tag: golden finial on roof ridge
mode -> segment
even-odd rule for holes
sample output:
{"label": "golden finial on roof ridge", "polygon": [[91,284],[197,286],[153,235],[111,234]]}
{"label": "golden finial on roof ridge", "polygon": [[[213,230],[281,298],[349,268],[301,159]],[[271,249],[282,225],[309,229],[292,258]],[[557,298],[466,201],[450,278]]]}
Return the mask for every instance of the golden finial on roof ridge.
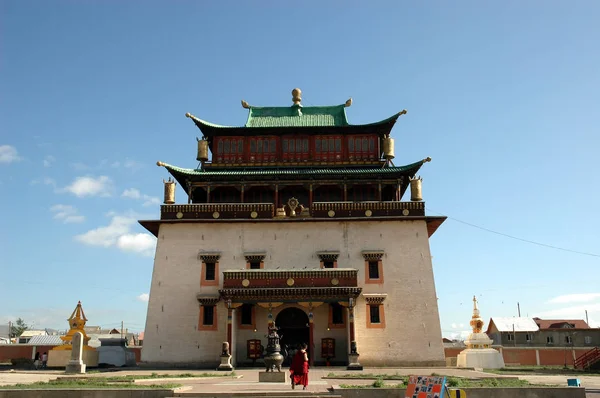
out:
{"label": "golden finial on roof ridge", "polygon": [[423,163],[427,162],[431,162],[432,160],[432,158],[428,156],[428,158],[427,156],[424,160],[423,158]]}
{"label": "golden finial on roof ridge", "polygon": [[351,97],[345,102],[344,107],[349,107],[351,106],[353,101]]}
{"label": "golden finial on roof ridge", "polygon": [[161,167],[165,166],[165,163],[160,161],[157,161],[156,164],[157,166]]}
{"label": "golden finial on roof ridge", "polygon": [[241,101],[242,107],[246,109],[250,109],[251,106],[250,106],[248,102],[242,99]]}
{"label": "golden finial on roof ridge", "polygon": [[302,98],[301,97],[302,91],[298,88],[296,88],[292,90],[293,102],[294,105],[301,105]]}
{"label": "golden finial on roof ridge", "polygon": [[407,110],[405,109],[403,109],[399,114],[399,116],[407,114]]}

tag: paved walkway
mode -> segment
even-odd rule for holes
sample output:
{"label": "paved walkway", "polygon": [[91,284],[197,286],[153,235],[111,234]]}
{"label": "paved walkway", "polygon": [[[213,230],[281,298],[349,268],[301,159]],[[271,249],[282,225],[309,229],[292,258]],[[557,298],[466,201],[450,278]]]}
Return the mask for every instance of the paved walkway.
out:
{"label": "paved walkway", "polygon": [[[343,384],[371,384],[374,380],[348,379],[335,379],[325,378],[331,373],[338,375],[366,373],[396,375],[409,375],[414,374],[429,375],[433,373],[441,375],[462,377],[474,379],[483,378],[516,377],[533,383],[566,386],[568,378],[580,378],[583,387],[593,390],[588,392],[588,397],[600,398],[600,376],[546,375],[526,374],[494,374],[471,370],[452,368],[366,368],[362,371],[348,371],[343,367],[318,367],[311,369],[308,391],[315,392],[326,392],[329,386]],[[242,392],[280,392],[291,391],[291,385],[282,383],[258,383],[258,374],[261,369],[236,369],[234,377],[221,377],[189,378],[180,379],[175,381],[187,387],[181,392],[180,396],[191,395],[195,393]],[[32,383],[38,381],[46,381],[60,377],[66,377],[62,371],[42,370],[38,371],[20,371],[12,372],[8,371],[0,372],[0,385],[8,385],[20,383]],[[125,369],[112,372],[87,373],[87,377],[102,377],[132,375],[148,375],[155,373],[174,376],[184,373],[198,374],[207,373],[219,373],[211,370],[158,370]],[[158,383],[160,379],[139,380],[139,383]],[[396,382],[391,380],[386,383],[393,384]]]}

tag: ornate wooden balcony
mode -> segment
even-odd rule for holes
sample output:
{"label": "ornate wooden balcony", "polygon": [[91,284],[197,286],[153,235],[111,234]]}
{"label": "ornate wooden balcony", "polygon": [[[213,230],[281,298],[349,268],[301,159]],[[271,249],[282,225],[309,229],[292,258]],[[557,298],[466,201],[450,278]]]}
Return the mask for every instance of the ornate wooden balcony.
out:
{"label": "ornate wooden balcony", "polygon": [[161,205],[161,220],[176,219],[258,219],[273,218],[275,206],[271,203],[218,203],[213,204],[198,204],[176,205]]}
{"label": "ornate wooden balcony", "polygon": [[223,271],[223,288],[219,290],[220,297],[235,302],[270,302],[279,301],[283,302],[290,301],[328,301],[333,302],[346,301],[350,298],[357,298],[363,289],[357,287],[358,273],[357,269],[316,269],[312,270],[259,270]]}
{"label": "ornate wooden balcony", "polygon": [[280,215],[276,216],[274,203],[230,203],[167,205],[161,205],[161,220],[220,219],[284,219],[326,218],[331,219],[357,217],[367,218],[372,217],[412,217],[425,215],[425,202],[379,202],[315,202],[307,211],[301,213],[298,209],[296,217],[290,217],[289,207],[285,207],[285,216]]}
{"label": "ornate wooden balcony", "polygon": [[223,271],[223,288],[238,288],[242,289],[247,288],[288,288],[292,287],[296,288],[317,287],[357,287],[358,273],[357,269],[343,268],[329,268],[327,269],[299,270],[264,270],[260,269],[252,270],[228,271]]}

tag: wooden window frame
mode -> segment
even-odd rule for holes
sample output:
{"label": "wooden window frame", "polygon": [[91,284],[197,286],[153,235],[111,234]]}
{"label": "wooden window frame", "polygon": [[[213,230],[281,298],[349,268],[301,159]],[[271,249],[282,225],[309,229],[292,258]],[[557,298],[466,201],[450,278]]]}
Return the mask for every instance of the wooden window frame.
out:
{"label": "wooden window frame", "polygon": [[206,278],[207,262],[203,261],[202,264],[201,282],[200,286],[219,286],[219,261],[213,262],[209,261],[208,264],[214,264],[215,268],[215,279],[213,280],[207,280]]}
{"label": "wooden window frame", "polygon": [[[344,307],[338,303],[330,303],[329,306],[328,327],[328,328],[333,329],[339,329],[346,328],[346,318],[344,312],[345,307]],[[338,324],[334,323],[333,320],[333,309],[335,304],[336,304],[341,308],[342,314],[342,323]]]}
{"label": "wooden window frame", "polygon": [[[381,259],[375,260],[369,259],[365,259],[365,283],[368,284],[383,284],[384,282],[383,268],[382,261]],[[379,278],[370,278],[370,274],[369,270],[370,266],[369,262],[374,262],[377,261],[378,268]]]}
{"label": "wooden window frame", "polygon": [[245,253],[244,256],[246,260],[246,269],[252,269],[250,264],[260,262],[260,268],[258,269],[264,269],[264,260],[266,256],[266,252],[254,252],[252,253]]}
{"label": "wooden window frame", "polygon": [[241,329],[248,330],[252,330],[256,329],[256,305],[252,304],[247,304],[252,306],[251,307],[251,319],[252,323],[250,324],[242,324],[242,309],[243,305],[237,308],[238,315],[237,316],[238,324],[238,328]]}
{"label": "wooden window frame", "polygon": [[[211,305],[202,305],[200,306],[198,326],[198,330],[205,331],[217,331],[218,329],[218,324],[217,319],[218,321],[217,312],[217,307],[216,303]],[[213,307],[213,324],[211,325],[204,325],[204,315],[205,307]]]}
{"label": "wooden window frame", "polygon": [[[201,273],[200,286],[219,286],[220,282],[219,265],[220,253],[208,252],[203,252],[198,255],[202,262],[201,267]],[[215,263],[215,280],[207,280],[206,275],[207,263]]]}
{"label": "wooden window frame", "polygon": [[[366,328],[386,328],[385,320],[385,316],[383,303],[376,304],[370,303],[366,303]],[[371,307],[378,307],[379,313],[379,323],[371,323]]]}
{"label": "wooden window frame", "polygon": [[[320,259],[320,269],[333,269],[338,268],[338,264],[337,261],[339,256],[339,252],[335,251],[325,251],[323,252],[318,252],[316,253],[317,255]],[[325,268],[325,262],[333,262],[333,267],[331,268]]]}

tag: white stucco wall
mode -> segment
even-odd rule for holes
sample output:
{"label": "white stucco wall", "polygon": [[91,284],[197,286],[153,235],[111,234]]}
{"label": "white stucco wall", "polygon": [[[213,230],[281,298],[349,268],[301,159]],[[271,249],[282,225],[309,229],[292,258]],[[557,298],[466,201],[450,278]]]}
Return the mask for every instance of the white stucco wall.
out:
{"label": "white stucco wall", "polygon": [[[213,366],[219,363],[221,343],[226,340],[226,322],[227,312],[222,302],[217,305],[218,331],[198,331],[199,309],[197,293],[218,295],[218,287],[200,287],[201,261],[198,255],[202,250],[220,252],[219,271],[245,269],[244,253],[262,251],[266,252],[265,269],[319,268],[318,251],[339,251],[338,268],[358,268],[358,279],[364,293],[388,293],[384,306],[386,327],[382,329],[366,329],[366,301],[360,296],[355,309],[356,335],[361,364],[368,366],[439,365],[445,363],[427,231],[425,220],[357,221],[293,221],[279,222],[209,222],[164,224],[160,227],[149,301],[142,360],[147,362],[191,364]],[[327,330],[328,311],[325,304],[314,311],[316,356],[320,356],[321,337],[340,337],[336,352],[347,351],[341,344],[347,344],[346,330]],[[365,284],[365,269],[362,250],[383,250],[383,284]],[[257,308],[257,332],[241,330],[235,332],[235,351],[243,350],[240,360],[245,360],[245,341],[255,334],[264,341],[266,313]],[[274,309],[274,317],[284,307]]]}

